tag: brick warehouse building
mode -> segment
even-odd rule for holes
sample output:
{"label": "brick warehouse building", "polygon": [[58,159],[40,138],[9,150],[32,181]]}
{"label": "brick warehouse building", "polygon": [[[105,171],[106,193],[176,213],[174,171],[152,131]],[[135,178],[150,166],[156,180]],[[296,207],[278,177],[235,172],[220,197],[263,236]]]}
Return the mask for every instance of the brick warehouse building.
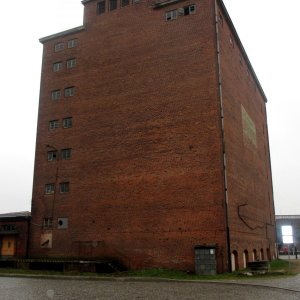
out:
{"label": "brick warehouse building", "polygon": [[[64,257],[96,259],[106,257],[117,259],[127,267],[132,269],[159,267],[194,271],[200,262],[200,273],[205,269],[220,272],[242,268],[250,261],[257,259],[272,259],[275,255],[275,224],[266,112],[266,98],[222,1],[204,0],[168,0],[164,1],[138,0],[84,0],[84,21],[82,26],[40,39],[44,46],[42,70],[33,191],[30,257]],[[213,257],[211,265],[202,263],[207,253]]]}

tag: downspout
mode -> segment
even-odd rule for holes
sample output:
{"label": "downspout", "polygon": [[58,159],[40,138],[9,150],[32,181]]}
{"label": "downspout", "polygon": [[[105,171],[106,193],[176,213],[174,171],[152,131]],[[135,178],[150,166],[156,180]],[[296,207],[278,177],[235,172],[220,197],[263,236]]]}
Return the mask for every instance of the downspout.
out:
{"label": "downspout", "polygon": [[[274,228],[275,228],[274,233],[275,245],[273,245],[275,248],[275,253],[277,260],[279,255],[278,250],[278,243],[277,237],[278,239],[277,232],[276,219],[274,197],[273,183],[272,170],[271,160],[270,149],[269,135],[268,124],[268,120],[266,108],[266,103],[265,101],[264,109],[266,120],[266,131],[268,151],[268,171],[269,171],[271,187],[272,197],[271,196],[269,192],[269,203],[271,199],[272,200],[273,218],[270,215],[270,223],[273,224]],[[268,248],[271,250],[271,247]]]}
{"label": "downspout", "polygon": [[222,91],[221,61],[220,52],[219,28],[217,4],[217,0],[215,0],[215,28],[217,52],[218,84],[219,88],[220,110],[221,131],[222,145],[222,151],[223,155],[222,156],[224,175],[224,192],[225,204],[224,208],[225,214],[226,239],[227,243],[227,251],[228,271],[230,272],[232,271],[231,260],[230,236],[229,222],[228,211],[228,206],[227,175],[226,156],[225,147],[224,124],[223,98]]}

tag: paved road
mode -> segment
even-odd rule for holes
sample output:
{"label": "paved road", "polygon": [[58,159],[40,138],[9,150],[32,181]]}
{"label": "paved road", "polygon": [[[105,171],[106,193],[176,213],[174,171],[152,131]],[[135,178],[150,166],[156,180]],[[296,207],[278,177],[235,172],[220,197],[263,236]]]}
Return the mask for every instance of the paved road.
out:
{"label": "paved road", "polygon": [[0,300],[31,300],[54,299],[75,300],[79,299],[104,300],[132,300],[136,299],[159,300],[197,300],[201,299],[210,300],[220,299],[225,300],[239,299],[252,300],[266,299],[279,300],[285,299],[294,300],[300,300],[300,292],[293,292],[282,289],[246,285],[242,286],[234,284],[212,283],[203,283],[199,282],[195,283],[187,282],[169,282],[163,281],[159,282],[151,281],[112,281],[108,280],[104,281],[48,279],[22,278],[16,278],[0,277]]}

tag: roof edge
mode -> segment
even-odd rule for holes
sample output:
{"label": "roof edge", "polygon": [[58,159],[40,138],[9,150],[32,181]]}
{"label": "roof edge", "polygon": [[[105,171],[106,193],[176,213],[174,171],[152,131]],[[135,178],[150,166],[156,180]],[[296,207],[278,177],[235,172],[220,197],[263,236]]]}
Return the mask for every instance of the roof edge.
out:
{"label": "roof edge", "polygon": [[31,212],[27,211],[23,211],[19,212],[16,212],[0,214],[0,220],[4,220],[19,219],[30,219],[31,217]]}
{"label": "roof edge", "polygon": [[40,43],[42,43],[42,44],[51,40],[54,39],[68,35],[72,34],[85,30],[85,26],[83,25],[67,30],[54,34],[44,37],[39,39]]}
{"label": "roof edge", "polygon": [[284,219],[300,219],[300,215],[275,215],[275,219],[277,220]]}
{"label": "roof edge", "polygon": [[225,16],[231,29],[233,34],[236,39],[238,46],[239,46],[242,53],[245,58],[247,64],[251,72],[264,99],[265,103],[269,102],[262,87],[254,70],[243,45],[240,39],[233,23],[228,12],[224,3],[223,0],[216,0],[218,1],[218,3],[222,9]]}
{"label": "roof edge", "polygon": [[81,2],[83,5],[89,2],[94,1],[96,0],[82,0]]}

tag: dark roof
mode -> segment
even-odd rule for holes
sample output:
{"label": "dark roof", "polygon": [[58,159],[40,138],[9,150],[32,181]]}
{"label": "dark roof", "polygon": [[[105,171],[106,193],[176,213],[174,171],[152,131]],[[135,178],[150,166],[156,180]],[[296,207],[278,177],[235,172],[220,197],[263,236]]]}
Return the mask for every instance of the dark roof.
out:
{"label": "dark roof", "polygon": [[19,212],[14,212],[10,213],[0,214],[0,220],[9,219],[27,219],[31,217],[31,212],[27,211],[23,211]]}

